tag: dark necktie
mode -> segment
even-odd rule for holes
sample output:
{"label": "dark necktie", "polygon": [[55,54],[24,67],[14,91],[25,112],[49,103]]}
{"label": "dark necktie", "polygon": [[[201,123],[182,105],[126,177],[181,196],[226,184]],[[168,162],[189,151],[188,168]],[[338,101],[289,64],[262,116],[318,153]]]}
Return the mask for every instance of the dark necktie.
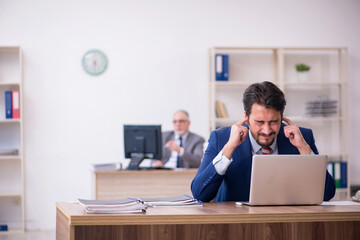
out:
{"label": "dark necktie", "polygon": [[[180,166],[180,158],[179,154],[181,153],[178,153],[177,160],[177,168],[181,167]],[[179,146],[182,147],[182,138],[180,135],[179,140]]]}

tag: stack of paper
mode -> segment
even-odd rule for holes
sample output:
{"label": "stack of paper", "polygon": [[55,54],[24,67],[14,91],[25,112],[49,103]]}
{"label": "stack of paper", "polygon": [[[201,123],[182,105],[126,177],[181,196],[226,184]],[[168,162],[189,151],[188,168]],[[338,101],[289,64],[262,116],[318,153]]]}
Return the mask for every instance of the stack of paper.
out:
{"label": "stack of paper", "polygon": [[131,213],[145,213],[146,211],[147,206],[141,201],[134,199],[129,199],[107,200],[92,200],[78,199],[78,200],[85,208],[87,213],[104,213],[108,214]]}
{"label": "stack of paper", "polygon": [[166,206],[202,206],[203,202],[197,200],[190,196],[184,194],[179,196],[160,198],[130,198],[114,200],[92,200],[78,199],[79,203],[85,207],[87,213],[117,214],[122,213],[146,213],[147,207]]}
{"label": "stack of paper", "polygon": [[172,197],[158,198],[141,198],[141,200],[145,205],[150,207],[155,206],[184,206],[195,205],[202,206],[203,203],[202,202],[197,200],[190,196],[183,194],[185,195],[176,196]]}
{"label": "stack of paper", "polygon": [[122,164],[120,163],[104,163],[102,164],[93,164],[93,171],[117,171],[122,169]]}

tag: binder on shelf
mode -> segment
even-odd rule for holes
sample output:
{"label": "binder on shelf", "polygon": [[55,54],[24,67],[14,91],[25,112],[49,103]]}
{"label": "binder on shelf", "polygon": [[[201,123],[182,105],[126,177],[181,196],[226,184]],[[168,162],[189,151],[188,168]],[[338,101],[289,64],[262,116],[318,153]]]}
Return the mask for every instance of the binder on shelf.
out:
{"label": "binder on shelf", "polygon": [[215,67],[216,81],[228,81],[229,71],[229,56],[225,54],[216,54],[215,57]]}
{"label": "binder on shelf", "polygon": [[332,177],[334,178],[335,182],[336,188],[347,188],[347,162],[343,161],[332,161],[327,163],[327,170]]}
{"label": "binder on shelf", "polygon": [[[336,188],[347,188],[347,162],[340,161],[337,161],[333,162],[329,162],[328,164],[332,164],[333,166],[333,173],[332,175],[335,181]],[[329,170],[329,165],[328,166],[328,170],[330,174],[332,173]]]}
{"label": "binder on shelf", "polygon": [[340,188],[341,186],[341,167],[340,162],[334,162],[334,177],[336,188]]}
{"label": "binder on shelf", "polygon": [[347,188],[347,162],[342,162],[340,163],[341,175],[340,173],[341,177],[341,182],[340,187],[343,188]]}
{"label": "binder on shelf", "polygon": [[15,119],[19,119],[20,117],[20,99],[19,90],[13,90],[12,93],[12,108],[13,118]]}
{"label": "binder on shelf", "polygon": [[12,103],[12,91],[5,91],[5,108],[6,114],[5,114],[6,119],[11,119],[13,118]]}
{"label": "binder on shelf", "polygon": [[0,227],[0,231],[8,231],[8,225],[4,224],[1,224]]}

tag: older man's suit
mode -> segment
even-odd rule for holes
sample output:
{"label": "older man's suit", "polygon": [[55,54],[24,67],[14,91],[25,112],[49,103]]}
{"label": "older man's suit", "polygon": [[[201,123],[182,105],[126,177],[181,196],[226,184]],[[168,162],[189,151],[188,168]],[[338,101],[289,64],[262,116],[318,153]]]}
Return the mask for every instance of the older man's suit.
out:
{"label": "older man's suit", "polygon": [[[184,154],[180,157],[180,166],[178,167],[185,168],[197,168],[200,166],[201,160],[203,156],[203,145],[205,141],[202,137],[198,135],[191,132],[188,132],[188,136],[187,134],[186,140],[183,145],[184,150]],[[171,151],[165,146],[168,141],[172,141],[175,140],[175,133],[172,131],[162,132],[163,152],[162,159],[161,161],[165,164],[169,159],[171,155]]]}
{"label": "older man's suit", "polygon": [[[222,176],[217,173],[212,162],[213,160],[222,149],[229,139],[231,127],[213,131],[210,136],[209,140],[209,144],[205,152],[203,160],[195,177],[191,185],[193,196],[199,200],[206,201],[210,201],[216,197],[216,201],[248,201],[249,199],[252,159],[252,151],[249,136],[247,134],[245,141],[240,144],[235,150],[232,156],[233,161],[229,166],[225,174]],[[282,124],[277,139],[278,154],[299,154],[298,149],[290,143],[289,139],[284,134],[283,128],[285,124]],[[329,200],[335,195],[335,182],[331,175],[327,171],[325,185],[324,200]],[[311,129],[299,128],[305,140],[309,145],[314,153],[318,154],[313,134]],[[244,126],[248,127],[245,123]]]}

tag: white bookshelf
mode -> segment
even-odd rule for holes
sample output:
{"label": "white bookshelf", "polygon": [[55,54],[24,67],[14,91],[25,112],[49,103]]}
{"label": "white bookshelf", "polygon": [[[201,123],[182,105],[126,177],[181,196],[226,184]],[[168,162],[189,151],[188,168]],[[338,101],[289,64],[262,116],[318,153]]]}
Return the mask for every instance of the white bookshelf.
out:
{"label": "white bookshelf", "polygon": [[[244,113],[242,99],[243,93],[250,84],[257,82],[270,81],[277,85],[285,94],[287,102],[284,115],[300,126],[311,128],[314,133],[319,153],[328,155],[330,161],[340,161],[347,162],[347,188],[337,188],[336,199],[348,198],[350,193],[349,171],[350,167],[348,144],[349,143],[348,128],[348,55],[346,47],[326,47],[322,48],[308,47],[212,47],[209,55],[210,70],[209,93],[209,121],[210,131],[220,127],[229,126],[243,119]],[[310,116],[306,110],[306,103],[324,97],[337,101],[337,113],[327,116]],[[215,70],[215,54],[227,54],[229,58],[229,81],[216,81]],[[295,67],[296,63],[305,63],[311,67],[306,81],[299,81]],[[217,118],[215,112],[215,101],[220,101],[224,103],[228,114],[228,118]]]}
{"label": "white bookshelf", "polygon": [[[0,155],[0,225],[8,225],[8,232],[17,232],[25,230],[24,190],[24,169],[23,124],[23,114],[22,63],[21,47],[17,46],[0,46],[0,133],[0,149],[17,149],[19,154],[13,155]],[[5,114],[5,90],[19,90],[20,98],[20,119],[6,119]]]}

